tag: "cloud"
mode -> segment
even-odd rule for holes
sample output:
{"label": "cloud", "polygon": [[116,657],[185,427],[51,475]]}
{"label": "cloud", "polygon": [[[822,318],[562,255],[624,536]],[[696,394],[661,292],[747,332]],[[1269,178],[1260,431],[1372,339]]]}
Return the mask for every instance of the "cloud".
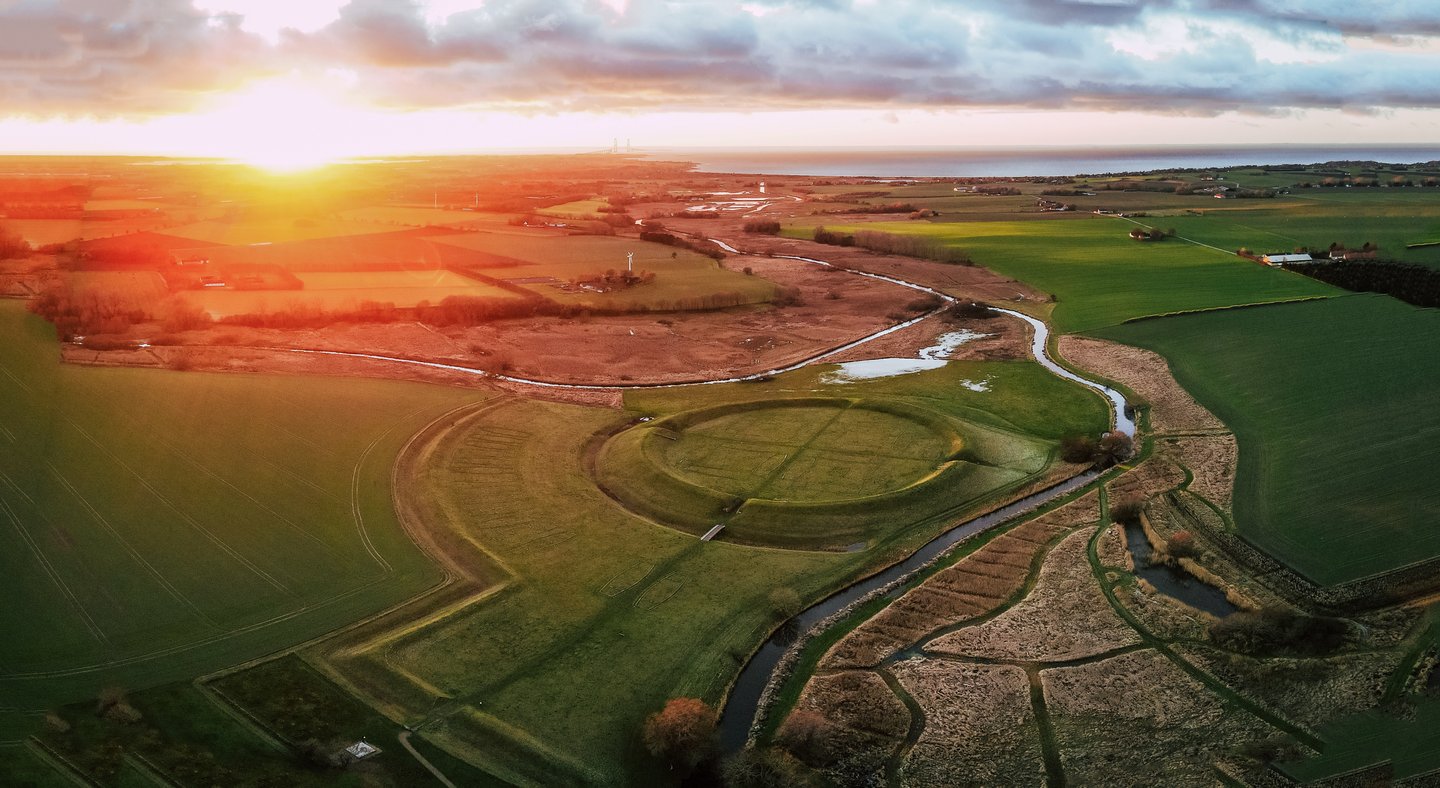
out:
{"label": "cloud", "polygon": [[[0,0],[0,110],[38,115],[73,112],[158,113],[182,108],[201,94],[264,75],[342,69],[355,75],[352,92],[369,102],[401,108],[474,106],[552,112],[580,109],[631,111],[662,109],[744,110],[835,107],[1062,107],[1204,114],[1234,110],[1266,112],[1312,107],[1352,109],[1440,106],[1440,31],[1440,9],[1427,0],[1401,0],[1377,6],[1344,0],[755,0],[740,3],[712,0],[479,0],[471,5],[443,0],[443,8],[411,0],[352,0],[328,23],[283,30],[272,40],[247,33],[235,15],[198,10],[186,0]],[[224,0],[204,0],[206,9],[225,8]]]}

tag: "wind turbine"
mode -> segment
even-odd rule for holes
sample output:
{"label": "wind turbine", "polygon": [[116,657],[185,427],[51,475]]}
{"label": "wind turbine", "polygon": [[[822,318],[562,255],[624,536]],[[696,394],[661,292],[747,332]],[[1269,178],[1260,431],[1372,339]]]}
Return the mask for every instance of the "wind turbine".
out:
{"label": "wind turbine", "polygon": [[627,272],[633,272],[633,262],[634,252],[632,251],[627,253]]}

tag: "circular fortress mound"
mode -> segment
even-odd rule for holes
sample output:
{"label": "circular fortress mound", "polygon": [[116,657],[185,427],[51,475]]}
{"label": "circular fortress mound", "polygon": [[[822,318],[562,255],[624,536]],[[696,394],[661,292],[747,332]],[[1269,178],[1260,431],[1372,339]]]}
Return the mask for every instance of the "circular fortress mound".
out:
{"label": "circular fortress mound", "polygon": [[632,426],[610,437],[596,454],[595,479],[613,498],[642,516],[695,534],[724,523],[723,539],[802,549],[837,549],[862,546],[884,533],[952,511],[1016,480],[1012,474],[996,475],[969,450],[959,422],[929,410],[897,401],[832,398],[801,398],[745,402],[685,412]]}

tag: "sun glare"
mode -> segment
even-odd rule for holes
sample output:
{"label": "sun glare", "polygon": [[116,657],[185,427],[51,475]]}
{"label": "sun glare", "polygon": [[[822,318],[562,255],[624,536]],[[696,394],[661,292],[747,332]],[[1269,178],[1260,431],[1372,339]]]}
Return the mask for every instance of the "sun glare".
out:
{"label": "sun glare", "polygon": [[333,93],[303,83],[282,79],[257,83],[222,99],[219,107],[206,118],[204,129],[224,152],[224,157],[275,173],[292,173],[320,167],[347,156],[357,133],[365,127],[362,111],[339,102]]}

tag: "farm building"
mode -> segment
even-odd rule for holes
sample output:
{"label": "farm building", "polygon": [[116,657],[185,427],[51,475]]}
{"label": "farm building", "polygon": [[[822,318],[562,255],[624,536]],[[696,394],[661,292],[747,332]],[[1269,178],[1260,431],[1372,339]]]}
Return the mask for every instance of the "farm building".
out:
{"label": "farm building", "polygon": [[1298,253],[1296,254],[1266,254],[1261,257],[1261,261],[1268,265],[1279,265],[1289,263],[1300,263],[1313,261],[1312,255],[1305,253]]}

